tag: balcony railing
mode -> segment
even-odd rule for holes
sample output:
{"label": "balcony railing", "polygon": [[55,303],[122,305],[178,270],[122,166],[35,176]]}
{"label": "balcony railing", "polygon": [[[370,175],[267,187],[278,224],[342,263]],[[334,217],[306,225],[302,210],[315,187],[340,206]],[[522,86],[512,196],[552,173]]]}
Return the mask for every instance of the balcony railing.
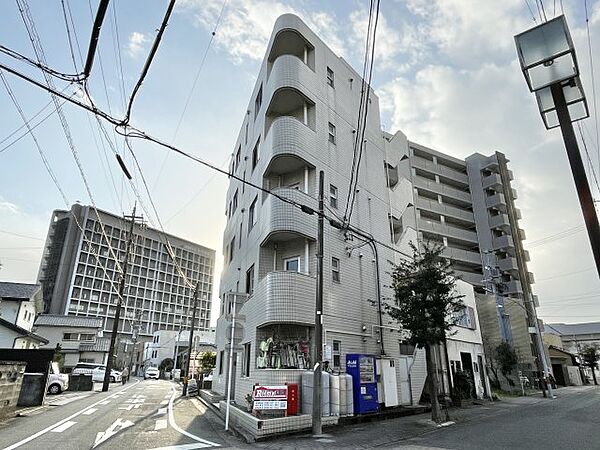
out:
{"label": "balcony railing", "polygon": [[514,242],[512,236],[508,235],[505,235],[493,238],[493,248],[496,250],[515,247],[514,246]]}
{"label": "balcony railing", "polygon": [[435,181],[424,178],[419,176],[415,176],[413,180],[415,187],[423,189],[438,194],[440,194],[469,203],[471,203],[471,196],[469,192],[462,191],[441,183],[436,183]]}
{"label": "balcony railing", "polygon": [[506,212],[506,202],[504,194],[500,193],[495,194],[487,197],[486,200],[486,206],[489,208],[495,208],[499,209],[504,212]]}
{"label": "balcony railing", "polygon": [[492,188],[496,189],[501,187],[502,186],[502,182],[501,177],[498,173],[493,173],[490,175],[482,178],[482,185],[484,189]]}
{"label": "balcony railing", "polygon": [[418,226],[420,231],[428,231],[440,235],[454,238],[472,243],[478,243],[477,235],[474,231],[453,227],[439,223],[423,219],[419,219]]}
{"label": "balcony railing", "polygon": [[464,220],[474,223],[474,217],[472,212],[470,211],[451,206],[443,203],[440,203],[434,200],[430,200],[422,197],[417,197],[417,208],[424,210],[435,212],[442,215]]}
{"label": "balcony railing", "polygon": [[293,323],[309,325],[314,324],[314,313],[316,289],[316,278],[302,273],[289,271],[268,272],[264,278],[260,280],[246,308],[251,306],[250,302],[255,303],[251,308],[259,312],[257,326],[261,326],[273,323]]}
{"label": "balcony railing", "polygon": [[427,171],[431,173],[440,175],[461,183],[468,185],[468,179],[467,174],[458,171],[446,166],[429,161],[423,158],[415,157],[412,160],[412,167]]}
{"label": "balcony railing", "polygon": [[504,214],[500,214],[495,216],[491,216],[488,221],[490,228],[510,229],[510,223],[508,215]]}

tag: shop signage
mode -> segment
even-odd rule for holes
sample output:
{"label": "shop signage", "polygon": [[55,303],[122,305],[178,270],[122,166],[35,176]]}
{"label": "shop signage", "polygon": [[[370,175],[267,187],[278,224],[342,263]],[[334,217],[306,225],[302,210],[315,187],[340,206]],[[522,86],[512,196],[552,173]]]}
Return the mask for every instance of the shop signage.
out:
{"label": "shop signage", "polygon": [[287,410],[288,386],[258,386],[254,386],[253,397],[253,410]]}

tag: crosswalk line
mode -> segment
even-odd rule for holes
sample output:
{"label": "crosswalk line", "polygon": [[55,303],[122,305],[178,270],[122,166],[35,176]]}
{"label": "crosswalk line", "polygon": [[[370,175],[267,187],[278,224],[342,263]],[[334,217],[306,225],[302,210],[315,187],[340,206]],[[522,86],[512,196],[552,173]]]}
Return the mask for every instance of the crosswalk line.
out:
{"label": "crosswalk line", "polygon": [[167,419],[157,419],[155,423],[155,427],[154,430],[156,431],[161,430],[167,428]]}
{"label": "crosswalk line", "polygon": [[66,422],[65,422],[59,426],[52,429],[51,432],[60,433],[66,430],[72,426],[76,424],[76,422],[72,421],[68,421]]}
{"label": "crosswalk line", "polygon": [[84,415],[90,415],[97,411],[97,408],[91,408],[87,410],[82,413]]}

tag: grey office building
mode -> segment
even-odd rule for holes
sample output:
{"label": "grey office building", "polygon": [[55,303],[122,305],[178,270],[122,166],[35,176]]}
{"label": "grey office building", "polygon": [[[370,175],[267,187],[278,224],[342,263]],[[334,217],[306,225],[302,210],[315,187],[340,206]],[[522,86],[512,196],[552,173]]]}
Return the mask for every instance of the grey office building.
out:
{"label": "grey office building", "polygon": [[[52,215],[38,278],[43,287],[44,313],[63,314],[102,318],[104,331],[112,330],[118,296],[117,289],[120,277],[119,266],[123,262],[129,230],[129,223],[118,215],[76,204],[69,210],[55,210]],[[192,290],[183,280],[167,251],[167,244],[171,245],[175,258],[183,273],[191,281],[200,283],[198,322],[200,329],[209,330],[215,251],[180,238],[162,233],[145,225],[135,224],[133,246],[130,255],[121,324],[119,328],[120,333],[130,334],[134,325],[138,328],[140,336],[151,336],[155,331],[165,329],[174,330],[189,313],[192,297]]]}

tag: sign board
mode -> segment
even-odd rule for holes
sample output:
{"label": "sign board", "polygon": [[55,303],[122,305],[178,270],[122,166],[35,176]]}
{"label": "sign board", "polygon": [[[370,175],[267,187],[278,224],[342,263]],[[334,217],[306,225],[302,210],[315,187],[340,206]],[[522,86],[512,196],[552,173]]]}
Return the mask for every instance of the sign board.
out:
{"label": "sign board", "polygon": [[253,395],[253,410],[287,410],[288,386],[283,385],[279,386],[262,386],[258,385],[254,386]]}
{"label": "sign board", "polygon": [[324,345],[323,356],[323,360],[326,361],[331,361],[333,358],[332,353],[333,355],[332,349],[332,345],[330,344],[326,344]]}

